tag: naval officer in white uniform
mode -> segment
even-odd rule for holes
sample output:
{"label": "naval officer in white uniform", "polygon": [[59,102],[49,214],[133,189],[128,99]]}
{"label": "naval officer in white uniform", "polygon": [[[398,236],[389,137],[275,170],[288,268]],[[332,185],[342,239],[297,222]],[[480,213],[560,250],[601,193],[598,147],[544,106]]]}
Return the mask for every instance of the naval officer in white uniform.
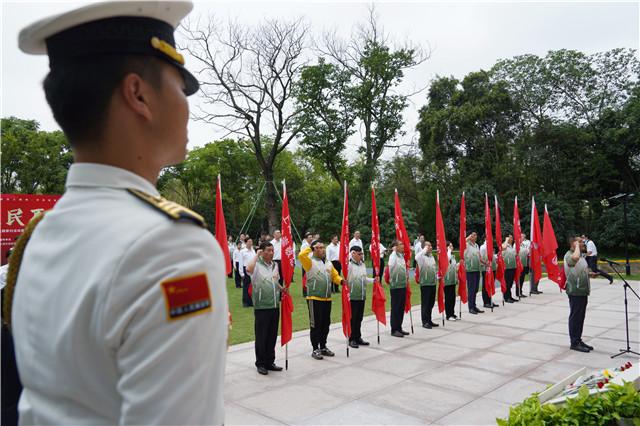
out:
{"label": "naval officer in white uniform", "polygon": [[50,71],[42,85],[54,116],[73,147],[75,162],[68,174],[65,193],[54,208],[32,223],[17,246],[9,273],[10,287],[15,289],[11,314],[18,368],[24,387],[19,406],[20,424],[223,424],[223,383],[228,326],[228,312],[222,251],[198,214],[161,198],[155,186],[161,168],[183,161],[187,146],[188,96],[198,91],[198,82],[184,67],[184,58],[175,50],[174,29],[192,8],[191,2],[139,2],[98,3],[37,22],[21,31],[18,44],[25,53],[49,55]]}

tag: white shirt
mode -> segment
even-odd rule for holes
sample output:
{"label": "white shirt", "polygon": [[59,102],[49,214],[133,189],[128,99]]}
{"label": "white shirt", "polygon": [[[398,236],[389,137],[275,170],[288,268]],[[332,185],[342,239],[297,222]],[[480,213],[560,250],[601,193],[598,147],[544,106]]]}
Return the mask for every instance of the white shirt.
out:
{"label": "white shirt", "polygon": [[339,259],[339,248],[340,248],[339,244],[334,244],[332,243],[327,246],[326,253],[327,260],[332,261],[338,261]]}
{"label": "white shirt", "polygon": [[597,256],[598,252],[595,244],[592,240],[588,240],[586,244],[587,255],[590,256]]}
{"label": "white shirt", "polygon": [[244,270],[250,261],[255,257],[256,253],[252,245],[251,249],[246,248],[246,247],[241,250],[239,255],[240,259],[239,266],[239,271],[241,276],[244,277]]}
{"label": "white shirt", "polygon": [[236,263],[240,263],[240,255],[241,249],[237,249],[237,246],[233,253],[233,260],[234,264]]}
{"label": "white shirt", "polygon": [[416,255],[423,249],[422,244],[420,241],[417,241],[414,245],[414,254]]}
{"label": "white shirt", "polygon": [[[20,424],[218,424],[224,422],[223,387],[227,341],[228,313],[224,258],[221,249],[210,232],[188,221],[176,221],[125,190],[130,187],[157,196],[156,188],[143,178],[123,169],[98,164],[80,163],[71,166],[67,178],[65,194],[39,224],[26,247],[16,288],[12,317],[17,363],[24,389],[19,402]],[[188,316],[169,308],[169,280],[205,275],[210,297],[210,310],[195,305]]]}
{"label": "white shirt", "polygon": [[[381,243],[379,243],[380,254],[380,258],[381,258],[385,257],[386,251],[387,250],[385,246]],[[370,244],[369,249],[370,253],[372,251],[372,247]]]}
{"label": "white shirt", "polygon": [[6,285],[8,269],[9,264],[8,263],[6,264],[1,266],[0,269],[0,290],[4,288]]}
{"label": "white shirt", "polygon": [[522,240],[520,247],[521,250],[525,250],[528,252],[530,248],[531,244],[531,241],[527,239],[523,239],[525,240]]}
{"label": "white shirt", "polygon": [[281,249],[282,237],[278,240],[274,239],[270,241],[273,246],[274,252],[273,260],[281,260]]}

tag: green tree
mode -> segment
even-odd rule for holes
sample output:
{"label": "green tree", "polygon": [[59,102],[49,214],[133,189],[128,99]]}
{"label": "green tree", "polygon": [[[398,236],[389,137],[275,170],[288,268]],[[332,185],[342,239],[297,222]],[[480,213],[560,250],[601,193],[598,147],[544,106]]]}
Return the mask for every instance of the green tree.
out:
{"label": "green tree", "polygon": [[341,185],[343,181],[344,168],[347,163],[342,155],[348,138],[354,133],[353,126],[355,118],[355,112],[352,106],[351,98],[350,75],[345,71],[332,64],[327,63],[323,58],[319,58],[318,64],[304,67],[301,73],[300,78],[294,88],[296,99],[296,108],[299,112],[295,120],[295,126],[298,127],[302,136],[301,143],[305,148],[305,153],[311,157],[321,160],[334,179]]}
{"label": "green tree", "polygon": [[63,133],[59,131],[49,132],[39,130],[39,124],[34,120],[24,120],[13,117],[1,119],[2,181],[2,191],[6,193],[26,193],[59,194],[63,193],[67,172],[73,161],[73,157],[70,146]]}
{"label": "green tree", "polygon": [[403,80],[406,71],[415,67],[429,58],[418,46],[408,46],[394,47],[389,45],[388,36],[379,26],[374,9],[370,7],[368,23],[360,25],[348,41],[341,40],[333,34],[325,34],[321,53],[333,62],[342,71],[352,76],[349,90],[352,107],[362,128],[362,145],[359,150],[363,160],[363,164],[354,195],[356,199],[356,211],[360,210],[368,196],[370,185],[374,181],[376,168],[385,148],[390,147],[392,142],[404,134],[401,129],[404,122],[402,114],[408,103],[409,95],[400,92],[399,87]]}

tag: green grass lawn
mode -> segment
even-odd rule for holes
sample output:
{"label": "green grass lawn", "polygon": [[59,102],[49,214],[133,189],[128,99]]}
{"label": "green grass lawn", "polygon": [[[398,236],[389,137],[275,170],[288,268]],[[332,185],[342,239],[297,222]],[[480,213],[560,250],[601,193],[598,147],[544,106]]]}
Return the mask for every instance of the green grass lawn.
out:
{"label": "green grass lawn", "polygon": [[[255,339],[254,330],[254,313],[253,308],[246,308],[242,306],[242,289],[235,287],[235,283],[233,279],[227,279],[227,287],[229,306],[232,316],[233,324],[230,334],[230,345],[251,341]],[[305,300],[302,295],[302,285],[301,272],[300,268],[296,268],[294,281],[291,285],[291,293],[294,305],[294,311],[292,315],[293,331],[305,330],[309,328],[309,322],[307,305]],[[333,323],[341,321],[342,310],[341,303],[341,298],[339,293],[334,293],[333,298],[331,317],[331,322]],[[412,282],[412,305],[416,305],[420,304],[420,292],[417,286]],[[365,310],[364,315],[371,315],[371,294],[372,286],[367,286],[367,299],[365,303]],[[383,287],[385,289],[387,301],[387,312],[390,308],[390,298],[388,285],[384,284]],[[414,319],[414,324],[418,324],[420,319]]]}

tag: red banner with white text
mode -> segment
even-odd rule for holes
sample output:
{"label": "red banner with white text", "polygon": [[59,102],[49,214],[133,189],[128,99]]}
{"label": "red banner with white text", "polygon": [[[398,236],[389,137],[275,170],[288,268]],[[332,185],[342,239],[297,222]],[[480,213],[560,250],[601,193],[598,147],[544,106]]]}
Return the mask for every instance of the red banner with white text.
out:
{"label": "red banner with white text", "polygon": [[57,195],[19,194],[0,194],[1,232],[1,258],[2,264],[6,264],[6,254],[8,250],[12,248],[16,240],[21,234],[26,226],[33,217],[39,213],[51,209],[61,196]]}

